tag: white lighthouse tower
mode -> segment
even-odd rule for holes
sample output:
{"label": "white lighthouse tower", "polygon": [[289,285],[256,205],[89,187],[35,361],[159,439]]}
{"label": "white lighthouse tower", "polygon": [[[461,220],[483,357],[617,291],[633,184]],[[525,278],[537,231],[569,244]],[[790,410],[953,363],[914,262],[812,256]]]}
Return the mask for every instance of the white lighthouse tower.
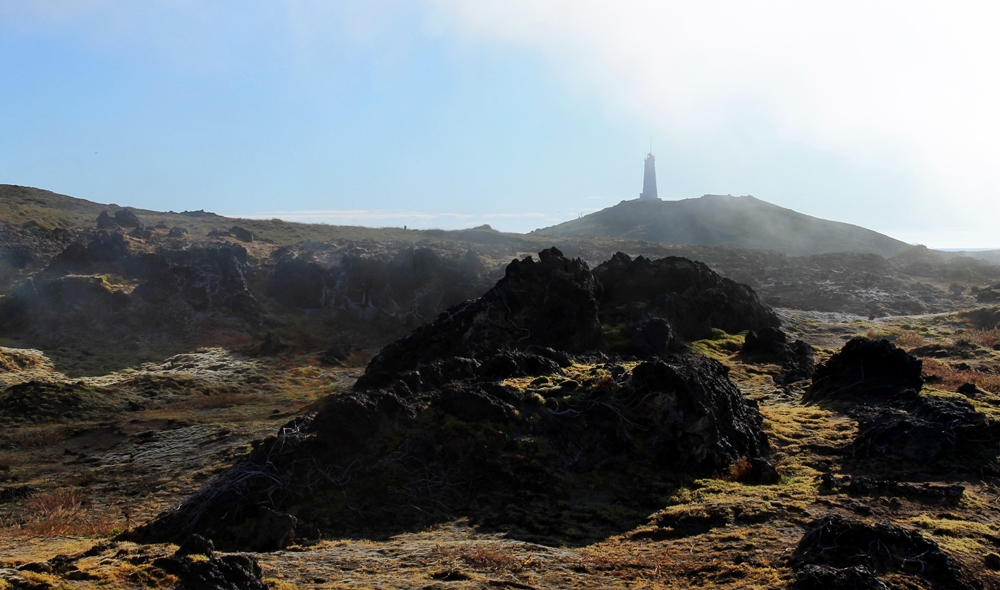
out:
{"label": "white lighthouse tower", "polygon": [[650,150],[645,159],[643,185],[643,189],[639,196],[639,200],[645,201],[658,200],[655,169],[655,158]]}

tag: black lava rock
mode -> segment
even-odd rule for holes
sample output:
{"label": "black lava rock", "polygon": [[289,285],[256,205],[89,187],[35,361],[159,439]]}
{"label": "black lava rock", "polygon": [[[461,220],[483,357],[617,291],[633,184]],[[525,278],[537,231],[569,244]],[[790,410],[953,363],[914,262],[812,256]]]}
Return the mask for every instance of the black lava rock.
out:
{"label": "black lava rock", "polygon": [[854,338],[846,343],[844,347],[825,363],[816,368],[811,386],[803,397],[803,401],[834,400],[856,401],[862,399],[870,402],[883,399],[914,398],[922,386],[921,372],[922,362],[886,340],[874,340],[862,338]]}
{"label": "black lava rock", "polygon": [[752,362],[764,362],[782,365],[783,370],[780,381],[787,384],[808,379],[812,376],[814,369],[813,349],[802,340],[789,341],[787,335],[778,328],[766,327],[757,332],[752,330],[747,333],[740,355],[744,360]]}
{"label": "black lava rock", "polygon": [[422,364],[454,356],[484,358],[503,350],[524,350],[536,346],[574,353],[598,349],[603,341],[597,301],[600,287],[584,262],[565,258],[556,248],[539,252],[539,262],[529,258],[511,261],[504,277],[491,290],[478,300],[464,303],[445,312],[435,321],[416,330],[407,336],[387,346],[373,359],[356,385],[357,390],[390,384],[401,373],[417,369]]}
{"label": "black lava rock", "polygon": [[780,321],[771,308],[763,304],[749,286],[724,278],[703,263],[679,257],[669,257],[653,260],[640,256],[634,259],[619,251],[609,260],[596,267],[593,273],[601,287],[601,317],[605,324],[618,325],[634,319],[636,305],[642,305],[642,313],[661,317],[669,323],[679,337],[689,341],[711,337],[713,327],[731,333],[780,326]]}
{"label": "black lava rock", "polygon": [[[872,582],[872,577],[889,573],[905,574],[922,578],[937,588],[971,590],[975,588],[957,563],[941,550],[934,541],[926,539],[918,532],[883,523],[873,525],[836,515],[830,515],[814,523],[798,544],[792,559],[793,565],[800,572],[802,587],[798,578],[792,587],[797,589],[820,587],[806,584],[818,579],[841,580],[855,580],[863,588],[879,588]],[[817,570],[807,567],[811,565],[832,569]],[[861,568],[845,573],[845,568]]]}

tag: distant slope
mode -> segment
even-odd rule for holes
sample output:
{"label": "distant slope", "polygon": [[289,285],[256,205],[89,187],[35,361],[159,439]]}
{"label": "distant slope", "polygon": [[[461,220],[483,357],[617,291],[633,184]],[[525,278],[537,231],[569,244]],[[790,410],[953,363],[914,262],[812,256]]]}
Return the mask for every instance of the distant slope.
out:
{"label": "distant slope", "polygon": [[[261,239],[268,239],[279,245],[286,245],[306,240],[323,241],[335,239],[388,241],[397,240],[417,241],[429,237],[450,237],[454,239],[476,238],[495,241],[504,235],[491,229],[476,228],[449,232],[438,230],[405,230],[401,228],[377,228],[299,223],[275,219],[251,219],[227,217],[202,211],[184,212],[160,212],[128,206],[148,226],[162,224],[168,227],[181,226],[190,231],[192,237],[202,238],[213,230],[226,231],[235,225],[245,228]],[[0,184],[0,228],[6,226],[23,230],[84,229],[95,229],[97,216],[106,209],[112,215],[126,205],[102,204],[37,188],[5,184]]]}
{"label": "distant slope", "polygon": [[946,252],[950,255],[959,256],[963,256],[986,261],[995,265],[1000,265],[1000,249],[993,249],[989,250],[951,251]]}
{"label": "distant slope", "polygon": [[715,195],[677,201],[623,201],[617,205],[572,221],[533,231],[534,235],[560,237],[591,235],[660,242],[770,250],[795,255],[808,255],[836,252],[873,253],[888,257],[908,245],[904,242],[859,226],[816,218],[774,205],[750,196],[738,197]]}

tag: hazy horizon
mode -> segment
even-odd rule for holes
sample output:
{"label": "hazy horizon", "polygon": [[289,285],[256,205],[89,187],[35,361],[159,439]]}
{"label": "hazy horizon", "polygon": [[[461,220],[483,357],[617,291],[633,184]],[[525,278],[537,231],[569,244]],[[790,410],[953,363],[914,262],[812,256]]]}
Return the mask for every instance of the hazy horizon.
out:
{"label": "hazy horizon", "polygon": [[849,2],[836,5],[644,2],[614,3],[512,0],[501,4],[452,0],[232,2],[153,1],[126,5],[97,0],[50,0],[0,6],[0,67],[6,82],[0,105],[0,182],[37,187],[94,201],[159,210],[205,209],[228,215],[376,226],[461,228],[487,223],[499,230],[527,232],[636,198],[642,187],[642,161],[652,135],[660,196],[668,201],[712,194],[746,194],[808,215],[858,225],[904,241],[936,248],[991,248],[1000,193],[998,83],[987,75],[1000,53],[997,8],[968,2],[938,6],[893,2]]}

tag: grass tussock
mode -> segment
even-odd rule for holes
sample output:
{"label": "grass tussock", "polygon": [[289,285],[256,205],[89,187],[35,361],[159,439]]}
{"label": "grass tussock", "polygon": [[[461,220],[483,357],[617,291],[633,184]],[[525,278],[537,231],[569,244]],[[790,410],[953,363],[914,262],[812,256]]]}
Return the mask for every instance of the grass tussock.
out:
{"label": "grass tussock", "polygon": [[481,571],[488,571],[498,574],[506,574],[517,573],[530,566],[531,558],[525,558],[519,555],[512,549],[499,544],[477,544],[471,547],[464,546],[456,548],[449,548],[440,546],[436,547],[435,552],[443,557],[459,560],[469,567]]}
{"label": "grass tussock", "polygon": [[711,338],[695,341],[690,344],[690,348],[693,352],[722,361],[726,361],[739,352],[742,348],[744,343],[746,332],[734,335],[730,334],[718,329],[712,329],[713,334]]}
{"label": "grass tussock", "polygon": [[20,519],[16,522],[4,522],[0,518],[0,523],[8,535],[28,537],[61,536],[106,537],[121,531],[128,524],[121,511],[111,507],[94,507],[82,490],[61,490],[56,492],[32,494],[25,499]]}
{"label": "grass tussock", "polygon": [[9,431],[4,437],[9,444],[20,449],[33,449],[50,447],[59,444],[68,438],[69,432],[66,428],[60,427],[46,427],[26,427]]}
{"label": "grass tussock", "polygon": [[722,478],[730,481],[741,482],[749,481],[752,473],[752,465],[750,461],[747,457],[743,456],[731,465],[730,465],[728,470],[722,477]]}

